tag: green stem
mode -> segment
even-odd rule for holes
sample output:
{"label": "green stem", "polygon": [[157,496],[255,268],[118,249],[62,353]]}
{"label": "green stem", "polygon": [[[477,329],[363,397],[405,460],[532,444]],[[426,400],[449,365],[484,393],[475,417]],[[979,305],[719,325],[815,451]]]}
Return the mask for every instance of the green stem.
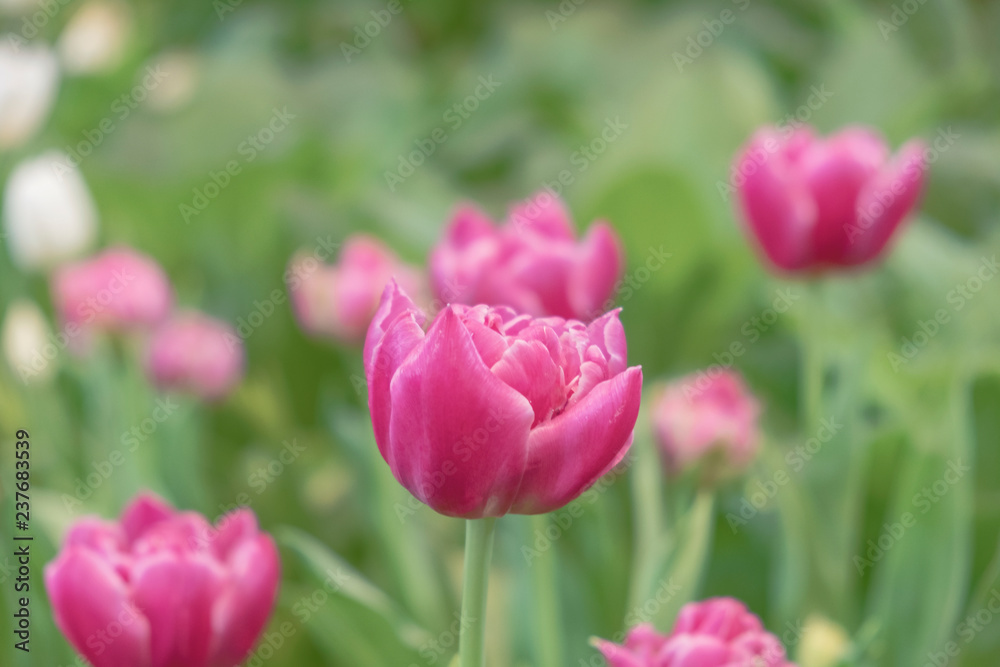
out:
{"label": "green stem", "polygon": [[467,520],[460,642],[460,667],[483,667],[485,658],[485,621],[490,561],[492,552],[495,522],[495,517],[476,520]]}
{"label": "green stem", "polygon": [[[558,582],[554,555],[549,554],[537,559],[533,562],[534,572],[534,586],[536,597],[537,620],[536,637],[537,665],[564,665],[561,653],[561,640],[562,632],[558,590]],[[531,522],[532,527],[544,532],[548,525],[548,515],[534,515]]]}

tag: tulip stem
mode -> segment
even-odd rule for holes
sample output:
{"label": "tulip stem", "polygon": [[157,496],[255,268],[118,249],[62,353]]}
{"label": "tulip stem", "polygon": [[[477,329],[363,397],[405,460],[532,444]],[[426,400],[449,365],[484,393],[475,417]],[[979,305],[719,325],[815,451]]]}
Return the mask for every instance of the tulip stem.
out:
{"label": "tulip stem", "polygon": [[459,649],[460,657],[460,667],[483,667],[485,658],[485,623],[489,573],[494,534],[495,517],[467,521],[464,569],[464,578]]}

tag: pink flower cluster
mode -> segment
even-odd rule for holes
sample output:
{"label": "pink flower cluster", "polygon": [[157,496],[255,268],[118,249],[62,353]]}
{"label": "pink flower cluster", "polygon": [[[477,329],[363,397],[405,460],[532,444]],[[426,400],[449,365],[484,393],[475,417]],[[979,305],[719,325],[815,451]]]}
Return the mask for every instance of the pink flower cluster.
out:
{"label": "pink flower cluster", "polygon": [[609,667],[795,667],[787,660],[785,650],[778,638],[766,631],[760,620],[739,601],[731,598],[715,598],[701,602],[688,604],[681,611],[670,635],[660,635],[651,625],[640,625],[633,629],[621,645],[602,640],[597,642],[597,646],[608,662]]}

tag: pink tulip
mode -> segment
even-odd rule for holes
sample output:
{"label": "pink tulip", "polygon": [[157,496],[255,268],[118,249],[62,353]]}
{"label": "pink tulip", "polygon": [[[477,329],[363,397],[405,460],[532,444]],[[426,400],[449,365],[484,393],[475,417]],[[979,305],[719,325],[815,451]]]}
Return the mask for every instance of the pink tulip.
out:
{"label": "pink tulip", "polygon": [[593,225],[582,241],[577,242],[569,215],[560,199],[544,191],[513,208],[506,224],[498,229],[487,216],[472,206],[463,206],[455,213],[444,237],[433,251],[430,260],[433,287],[437,297],[442,303],[481,304],[510,307],[518,312],[539,316],[553,316],[589,321],[612,308],[616,283],[622,275],[623,259],[619,240],[611,228],[603,221]]}
{"label": "pink tulip", "polygon": [[675,475],[698,464],[711,465],[716,476],[725,477],[742,471],[751,463],[757,452],[759,444],[758,419],[761,407],[749,392],[739,374],[730,370],[723,370],[716,373],[700,372],[678,380],[666,386],[655,401],[652,413],[655,434],[659,442],[661,454],[669,474]]}
{"label": "pink tulip", "polygon": [[739,601],[731,598],[715,598],[683,606],[673,630],[669,635],[660,635],[649,625],[640,625],[630,631],[623,646],[602,640],[597,641],[597,648],[602,652],[610,667],[796,667],[786,659],[785,650],[778,638],[766,631],[758,618]]}
{"label": "pink tulip", "polygon": [[171,389],[189,392],[208,400],[222,399],[239,383],[243,376],[245,352],[242,342],[232,327],[225,323],[200,313],[193,312],[175,316],[154,333],[149,345],[146,365],[148,374],[155,384],[163,389]]}
{"label": "pink tulip", "polygon": [[338,265],[324,265],[308,255],[300,254],[293,258],[289,272],[289,287],[295,315],[302,329],[313,336],[330,337],[345,343],[358,343],[363,341],[369,324],[377,309],[382,291],[393,277],[413,293],[421,292],[421,276],[416,269],[404,263],[378,239],[358,233],[345,242]]}
{"label": "pink tulip", "polygon": [[904,145],[896,156],[891,156],[884,140],[872,130],[853,126],[823,140],[805,127],[793,130],[763,129],[757,132],[735,161],[734,177],[745,222],[766,257],[779,269],[787,272],[816,271],[867,264],[882,254],[892,235],[915,206],[923,187],[926,166],[922,141],[913,140]]}
{"label": "pink tulip", "polygon": [[82,327],[118,331],[150,327],[161,322],[169,315],[173,302],[172,288],[166,275],[159,265],[149,257],[128,248],[121,247],[108,250],[89,259],[63,267],[53,276],[52,289],[55,308],[64,324]]}
{"label": "pink tulip", "polygon": [[245,508],[227,515],[215,529],[197,512],[177,512],[149,493],[134,499],[117,523],[87,517],[73,525],[57,558],[45,568],[45,582],[57,625],[69,641],[94,667],[235,667],[245,659],[267,622],[275,602],[279,578],[279,557],[272,537],[259,532],[254,514]]}
{"label": "pink tulip", "polygon": [[425,331],[425,317],[395,282],[387,287],[367,337],[364,356],[369,392],[369,405],[379,450],[399,482],[420,500],[442,514],[467,518],[497,517],[508,513],[532,514],[549,512],[573,500],[624,458],[631,443],[640,400],[642,380],[641,367],[627,367],[625,334],[615,310],[588,325],[556,318],[535,319],[503,307],[448,305]]}

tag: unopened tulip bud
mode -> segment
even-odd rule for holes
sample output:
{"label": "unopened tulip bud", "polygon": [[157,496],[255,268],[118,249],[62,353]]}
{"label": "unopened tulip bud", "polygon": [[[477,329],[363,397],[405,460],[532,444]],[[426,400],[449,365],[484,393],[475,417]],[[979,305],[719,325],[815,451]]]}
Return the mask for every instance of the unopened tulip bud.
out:
{"label": "unopened tulip bud", "polygon": [[69,165],[69,157],[58,151],[49,151],[36,158],[25,161],[16,166],[5,187],[3,206],[4,231],[11,255],[17,265],[27,269],[50,268],[82,253],[92,244],[97,230],[97,214],[94,202],[86,185],[78,171]]}
{"label": "unopened tulip bud", "polygon": [[704,471],[713,479],[725,478],[741,472],[753,461],[759,446],[758,418],[760,411],[759,403],[749,392],[739,374],[729,369],[696,373],[675,381],[663,388],[653,404],[652,415],[654,430],[668,474],[675,475],[698,465],[711,466],[711,470]]}
{"label": "unopened tulip bud", "polygon": [[56,95],[59,77],[58,62],[53,52],[47,47],[27,42],[20,35],[4,34],[0,36],[0,152],[18,146],[32,137],[48,117]]}
{"label": "unopened tulip bud", "polygon": [[19,300],[10,304],[5,315],[1,334],[3,351],[8,364],[13,372],[25,383],[44,381],[52,376],[56,368],[55,362],[59,351],[51,340],[52,332],[44,315],[35,303],[27,300]]}

